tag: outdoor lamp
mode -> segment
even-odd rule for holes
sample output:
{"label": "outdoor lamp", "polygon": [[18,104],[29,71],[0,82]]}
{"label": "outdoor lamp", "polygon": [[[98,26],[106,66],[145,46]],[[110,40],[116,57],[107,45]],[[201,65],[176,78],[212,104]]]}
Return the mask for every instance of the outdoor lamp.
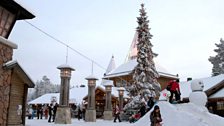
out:
{"label": "outdoor lamp", "polygon": [[122,87],[120,87],[117,89],[119,93],[119,95],[123,95],[122,96],[124,95],[124,90],[126,90]]}

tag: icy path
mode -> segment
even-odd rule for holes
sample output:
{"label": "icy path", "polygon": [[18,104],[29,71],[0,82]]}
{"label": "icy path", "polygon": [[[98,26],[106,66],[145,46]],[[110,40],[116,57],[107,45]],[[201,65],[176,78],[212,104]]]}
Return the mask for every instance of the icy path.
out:
{"label": "icy path", "polygon": [[48,123],[47,120],[39,120],[35,119],[29,120],[27,118],[26,122],[26,126],[130,126],[130,123],[128,122],[123,122],[119,123],[119,122],[114,123],[112,119],[111,121],[98,120],[95,122],[85,122],[82,120],[78,121],[77,119],[73,119],[72,122],[72,124],[68,124],[66,125],[60,124]]}

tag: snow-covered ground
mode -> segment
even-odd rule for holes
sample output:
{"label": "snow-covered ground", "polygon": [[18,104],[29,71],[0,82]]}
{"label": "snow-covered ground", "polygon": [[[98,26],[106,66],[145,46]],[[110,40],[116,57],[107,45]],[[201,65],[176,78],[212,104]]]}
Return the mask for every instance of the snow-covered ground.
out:
{"label": "snow-covered ground", "polygon": [[[191,103],[181,104],[177,104],[173,105],[165,101],[160,101],[158,104],[160,107],[161,114],[163,119],[163,126],[224,126],[224,118],[221,117],[213,114],[210,114],[205,107],[200,107]],[[150,112],[147,113],[147,114],[134,124],[130,124],[129,122],[114,123],[111,119],[111,121],[97,120],[97,122],[84,122],[83,120],[79,121],[76,119],[72,119],[72,124],[68,124],[65,126],[90,126],[88,125],[95,126],[145,126],[150,126],[150,122],[149,117]],[[36,120],[38,119],[28,120],[27,118],[26,122],[26,126],[54,126],[54,125],[59,126],[63,126],[65,125],[61,125],[52,123],[48,123],[47,120]]]}
{"label": "snow-covered ground", "polygon": [[98,120],[95,122],[85,122],[82,120],[78,121],[78,119],[72,119],[72,124],[63,125],[61,124],[48,123],[47,120],[40,120],[35,119],[31,120],[26,120],[26,126],[128,126],[131,124],[128,122],[123,122],[119,123],[118,120],[115,124],[112,119],[111,121]]}

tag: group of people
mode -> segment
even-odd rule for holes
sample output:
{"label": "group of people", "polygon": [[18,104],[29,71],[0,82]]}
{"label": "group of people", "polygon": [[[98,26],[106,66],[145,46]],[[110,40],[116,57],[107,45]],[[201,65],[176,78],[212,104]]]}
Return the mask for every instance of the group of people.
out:
{"label": "group of people", "polygon": [[80,107],[79,105],[78,109],[78,113],[77,116],[78,120],[82,119],[85,120],[85,114],[86,110],[85,107]]}
{"label": "group of people", "polygon": [[[178,103],[182,102],[180,101],[181,91],[180,93],[179,79],[175,79],[177,80],[171,80],[168,84],[166,89],[169,91],[170,91],[170,95],[169,100],[170,103]],[[161,126],[162,119],[159,106],[157,104],[156,106],[155,104],[154,109],[150,114],[150,116],[151,126]]]}
{"label": "group of people", "polygon": [[141,106],[139,111],[135,114],[131,115],[129,118],[129,122],[132,123],[136,122],[138,120],[142,117],[149,111],[150,111],[153,106],[154,106],[155,102],[154,97],[148,97],[147,105],[145,102],[142,102],[140,106]]}
{"label": "group of people", "polygon": [[48,112],[49,116],[48,121],[50,123],[55,121],[56,114],[58,105],[58,103],[55,103],[54,107],[52,103],[48,106]]}
{"label": "group of people", "polygon": [[35,110],[34,108],[33,110],[32,106],[29,106],[27,110],[27,113],[28,119],[34,119],[34,117],[37,117],[37,119],[43,119],[43,117],[46,119],[48,119],[48,106],[46,105],[47,106],[43,105],[38,105]]}
{"label": "group of people", "polygon": [[[151,126],[161,126],[162,118],[161,119],[160,109],[158,105],[154,105],[155,103],[154,98],[152,97],[150,97],[147,102],[147,106],[144,102],[141,104],[141,107],[138,113],[134,114],[129,118],[129,122],[134,122],[136,121],[145,115],[145,113],[146,113],[151,110],[152,107],[153,109],[153,105],[154,107],[154,109],[150,114],[150,116]],[[170,91],[170,95],[169,100],[170,103],[179,103],[180,101],[180,94],[181,96],[179,84],[179,79],[175,80],[172,80],[168,83],[167,88],[168,91]]]}

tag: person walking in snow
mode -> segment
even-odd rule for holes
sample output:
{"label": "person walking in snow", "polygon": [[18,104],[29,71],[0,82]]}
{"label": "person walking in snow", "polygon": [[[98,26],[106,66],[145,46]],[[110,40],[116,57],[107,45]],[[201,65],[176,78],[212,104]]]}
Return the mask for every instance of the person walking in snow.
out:
{"label": "person walking in snow", "polygon": [[157,105],[153,108],[155,109],[151,112],[150,116],[151,126],[161,126],[162,118],[161,119],[160,109],[158,105]]}
{"label": "person walking in snow", "polygon": [[56,115],[58,104],[58,103],[56,103],[53,108],[53,123],[55,120]]}
{"label": "person walking in snow", "polygon": [[144,102],[142,102],[142,104],[140,105],[142,105],[140,109],[140,113],[141,115],[139,116],[143,117],[145,115],[146,111],[146,106]]}
{"label": "person walking in snow", "polygon": [[51,122],[52,117],[53,113],[52,110],[53,112],[53,106],[51,102],[50,106],[48,106],[49,117],[48,122]]}
{"label": "person walking in snow", "polygon": [[154,97],[149,97],[148,101],[147,102],[147,107],[148,105],[146,112],[147,110],[147,112],[151,110],[151,109],[154,105],[155,104],[154,99]]}
{"label": "person walking in snow", "polygon": [[83,120],[85,120],[85,116],[86,110],[84,106],[82,109],[82,114],[83,118],[82,116]]}
{"label": "person walking in snow", "polygon": [[115,123],[118,118],[119,122],[121,122],[120,115],[120,110],[118,105],[116,105],[115,110],[115,116],[114,121]]}
{"label": "person walking in snow", "polygon": [[173,103],[173,96],[175,93],[175,99],[178,103],[180,100],[180,92],[179,83],[179,79],[175,80],[177,81],[172,81],[167,85],[170,85],[170,92],[171,94],[169,100],[170,103]]}
{"label": "person walking in snow", "polygon": [[45,119],[48,119],[48,105],[46,105],[44,109],[44,113]]}
{"label": "person walking in snow", "polygon": [[78,108],[78,119],[79,121],[82,117],[82,112],[80,108],[80,105]]}

